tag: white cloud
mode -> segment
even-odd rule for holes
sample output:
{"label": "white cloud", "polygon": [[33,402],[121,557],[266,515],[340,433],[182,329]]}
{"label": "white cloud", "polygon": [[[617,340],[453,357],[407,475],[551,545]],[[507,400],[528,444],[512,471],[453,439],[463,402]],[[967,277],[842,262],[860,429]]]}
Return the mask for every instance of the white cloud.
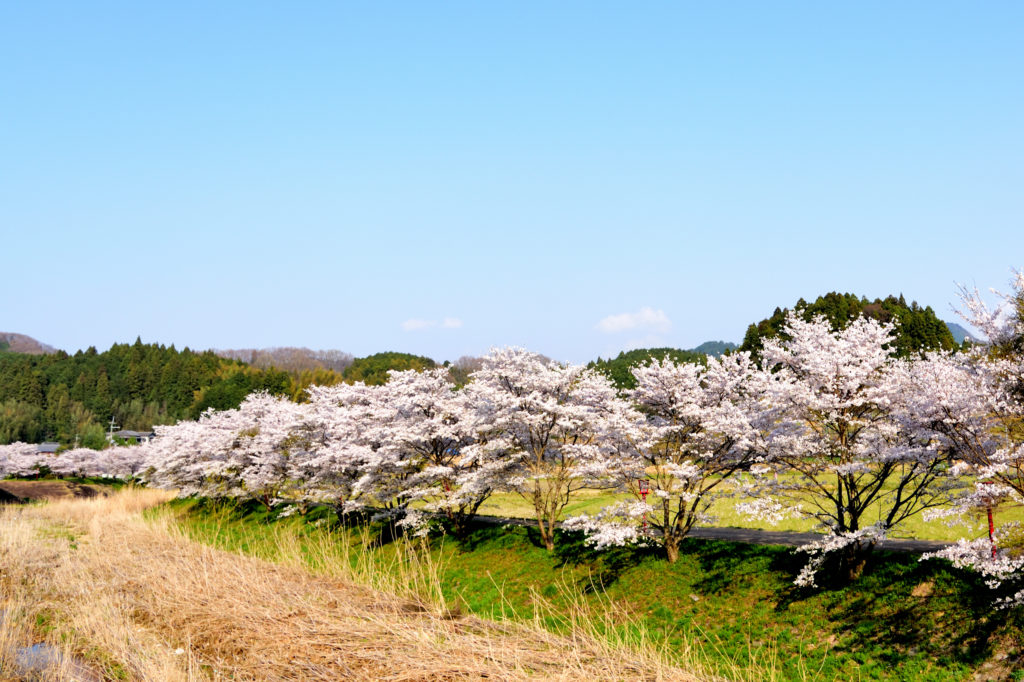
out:
{"label": "white cloud", "polygon": [[671,329],[672,323],[663,310],[655,310],[649,307],[644,307],[636,312],[611,315],[600,320],[596,326],[598,330],[610,334],[633,330],[643,330],[652,333],[666,333]]}
{"label": "white cloud", "polygon": [[412,331],[416,331],[436,326],[436,321],[415,318],[404,321],[401,325],[402,329],[407,332]]}
{"label": "white cloud", "polygon": [[651,334],[638,338],[630,338],[624,345],[623,350],[627,351],[642,348],[652,348],[665,346],[667,342],[665,337],[657,334]]}
{"label": "white cloud", "polygon": [[449,329],[461,328],[463,325],[462,319],[451,317],[445,317],[442,321],[413,318],[405,321],[401,323],[401,327],[405,332],[419,331],[431,328],[439,327]]}

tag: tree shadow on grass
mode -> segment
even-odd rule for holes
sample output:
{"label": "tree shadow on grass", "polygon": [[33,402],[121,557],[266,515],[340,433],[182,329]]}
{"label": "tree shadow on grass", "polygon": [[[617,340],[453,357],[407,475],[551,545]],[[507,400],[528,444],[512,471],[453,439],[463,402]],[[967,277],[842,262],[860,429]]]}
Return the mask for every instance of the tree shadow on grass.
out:
{"label": "tree shadow on grass", "polygon": [[472,523],[464,536],[454,538],[457,548],[464,552],[473,552],[484,546],[494,544],[506,540],[511,528],[499,525],[484,523]]}
{"label": "tree shadow on grass", "polygon": [[883,551],[872,558],[861,580],[830,593],[825,600],[828,616],[834,622],[841,623],[847,638],[846,647],[851,650],[872,650],[879,660],[889,665],[897,665],[909,655],[923,654],[943,665],[960,664],[974,667],[986,661],[992,654],[993,644],[1001,631],[1020,629],[1021,617],[1015,611],[994,609],[993,601],[997,596],[978,575],[954,568],[942,560],[918,561]]}
{"label": "tree shadow on grass", "polygon": [[631,546],[606,548],[598,550],[586,544],[586,535],[581,532],[559,531],[554,554],[560,567],[570,566],[575,567],[586,566],[589,570],[588,577],[579,579],[579,586],[585,595],[606,589],[619,579],[623,573],[637,566],[645,560],[664,554],[660,547]]}
{"label": "tree shadow on grass", "polygon": [[817,587],[800,587],[791,583],[808,558],[788,548],[693,539],[683,546],[699,562],[706,576],[694,586],[705,593],[732,589],[751,571],[773,572],[776,577],[764,585],[775,587],[776,612],[781,613],[801,604],[820,611],[833,626],[832,632],[842,642],[835,650],[853,653],[862,652],[892,669],[918,656],[940,666],[978,666],[992,655],[993,643],[1001,632],[1017,631],[1024,620],[1019,613],[993,608],[996,595],[977,574],[952,568],[947,562],[939,560],[920,562],[915,555],[877,550],[869,556],[862,576],[851,583],[835,561],[827,562],[816,577]]}
{"label": "tree shadow on grass", "polygon": [[[870,555],[862,576],[852,583],[840,578],[844,573],[826,563],[814,588],[794,586],[793,582],[808,558],[790,547],[757,545],[721,540],[689,538],[680,545],[680,562],[700,568],[693,572],[692,590],[710,597],[732,600],[747,590],[759,600],[772,602],[781,623],[818,623],[822,639],[836,636],[829,648],[843,660],[869,660],[885,669],[913,674],[928,670],[976,669],[991,657],[997,643],[1021,630],[1024,614],[993,609],[994,594],[977,575],[954,569],[945,561],[918,561],[918,556],[879,550]],[[582,533],[558,532],[552,565],[574,569],[576,588],[585,594],[608,588],[629,571],[647,560],[664,562],[661,547],[597,549],[587,546]],[[466,552],[482,547],[534,551],[542,546],[536,527],[477,526],[459,545]]]}
{"label": "tree shadow on grass", "polygon": [[717,540],[689,539],[681,545],[681,556],[688,556],[700,565],[702,577],[693,584],[695,591],[710,594],[740,590],[745,582],[775,593],[764,596],[775,601],[775,611],[781,614],[797,606],[821,613],[831,625],[821,636],[833,634],[837,637],[836,653],[865,655],[892,670],[917,660],[915,665],[976,668],[992,656],[994,645],[1008,633],[1017,633],[1024,622],[1024,614],[992,607],[996,595],[978,575],[955,569],[942,560],[920,562],[917,556],[895,552],[877,551],[870,555],[861,578],[849,583],[837,566],[827,563],[817,577],[817,587],[800,587],[792,584],[808,557],[787,547],[749,545]]}
{"label": "tree shadow on grass", "polygon": [[[660,547],[621,547],[598,550],[585,544],[585,535],[581,532],[557,530],[555,548],[551,553],[556,568],[586,568],[588,575],[579,579],[579,585],[585,594],[606,588],[617,580],[626,571],[638,565],[645,560],[660,553]],[[497,525],[477,521],[466,536],[456,539],[457,547],[463,552],[473,552],[485,546],[507,548],[512,550],[526,543],[536,549],[545,550],[538,527],[526,525]]]}
{"label": "tree shadow on grass", "polygon": [[680,558],[688,557],[701,567],[703,577],[693,584],[695,588],[705,594],[719,593],[732,589],[752,576],[763,576],[766,572],[783,576],[796,575],[801,564],[801,557],[794,558],[792,549],[778,546],[761,545],[712,539],[687,538],[680,544]]}
{"label": "tree shadow on grass", "polygon": [[182,501],[186,514],[202,518],[207,517],[224,520],[230,522],[257,523],[266,525],[277,519],[272,511],[268,511],[265,506],[254,500],[241,500],[217,498],[190,498]]}

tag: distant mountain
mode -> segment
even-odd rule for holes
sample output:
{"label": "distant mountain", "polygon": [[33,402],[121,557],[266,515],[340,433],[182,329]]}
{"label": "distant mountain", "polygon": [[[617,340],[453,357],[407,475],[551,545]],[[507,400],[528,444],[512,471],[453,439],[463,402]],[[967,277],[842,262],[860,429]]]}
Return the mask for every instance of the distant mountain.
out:
{"label": "distant mountain", "polygon": [[981,341],[975,337],[966,329],[957,323],[945,322],[957,344],[961,344],[966,340],[976,343]]}
{"label": "distant mountain", "polygon": [[737,349],[738,345],[734,343],[721,341],[707,341],[692,349],[693,352],[702,353],[708,355],[717,357],[722,355],[726,352]]}
{"label": "distant mountain", "polygon": [[306,348],[283,347],[259,349],[229,349],[212,351],[219,356],[228,359],[240,360],[260,369],[274,368],[285,371],[297,373],[308,370],[325,369],[341,373],[352,364],[355,359],[352,354],[337,350],[313,350]]}
{"label": "distant mountain", "polygon": [[52,353],[57,350],[53,347],[42,343],[33,338],[26,335],[16,333],[0,332],[0,352],[9,352],[39,355]]}

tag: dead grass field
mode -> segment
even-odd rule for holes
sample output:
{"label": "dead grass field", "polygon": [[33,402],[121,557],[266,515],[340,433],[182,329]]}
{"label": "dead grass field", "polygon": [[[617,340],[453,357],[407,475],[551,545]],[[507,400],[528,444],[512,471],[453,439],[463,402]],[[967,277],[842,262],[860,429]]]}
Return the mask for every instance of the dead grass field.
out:
{"label": "dead grass field", "polygon": [[313,575],[296,565],[278,565],[208,547],[185,538],[169,514],[143,519],[141,512],[167,499],[166,492],[126,489],[107,497],[59,499],[45,504],[6,507],[0,514],[0,596],[4,613],[0,628],[0,679],[24,678],[16,659],[26,645],[46,641],[64,652],[64,664],[44,673],[43,679],[214,680],[620,680],[692,680],[698,677],[672,666],[656,649],[633,650],[611,645],[585,631],[561,637],[529,624],[497,623],[459,614],[428,600],[393,595],[329,575]]}
{"label": "dead grass field", "polygon": [[96,485],[78,483],[56,479],[47,479],[43,480],[6,480],[0,481],[0,491],[5,492],[15,498],[22,500],[51,500],[67,498],[87,498],[109,495],[111,491],[108,487]]}

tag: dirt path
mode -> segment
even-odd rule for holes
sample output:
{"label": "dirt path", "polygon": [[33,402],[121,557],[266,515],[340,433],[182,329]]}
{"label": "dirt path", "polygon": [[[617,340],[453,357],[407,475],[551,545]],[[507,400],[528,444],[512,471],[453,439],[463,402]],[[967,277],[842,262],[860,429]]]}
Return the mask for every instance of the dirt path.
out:
{"label": "dirt path", "polygon": [[211,548],[185,539],[169,521],[144,522],[138,512],[159,500],[157,491],[125,491],[106,498],[60,501],[40,506],[7,508],[0,516],[0,551],[4,568],[0,579],[7,618],[4,641],[40,634],[33,624],[46,623],[48,641],[65,642],[68,654],[77,656],[109,678],[170,682],[181,680],[463,680],[486,679],[602,680],[606,679],[685,680],[694,676],[658,661],[615,650],[590,639],[558,637],[528,626],[498,624],[470,616],[436,612],[432,606]]}

